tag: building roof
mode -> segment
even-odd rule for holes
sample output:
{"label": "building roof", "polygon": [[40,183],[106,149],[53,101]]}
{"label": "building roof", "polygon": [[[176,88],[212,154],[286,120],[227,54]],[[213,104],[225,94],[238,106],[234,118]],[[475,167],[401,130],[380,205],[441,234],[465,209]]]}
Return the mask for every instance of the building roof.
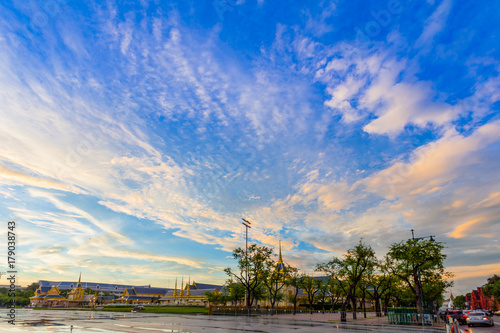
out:
{"label": "building roof", "polygon": [[156,296],[123,296],[122,299],[125,300],[151,300]]}
{"label": "building roof", "polygon": [[138,287],[134,286],[134,289],[137,294],[148,294],[159,295],[163,295],[167,292],[167,288],[146,287]]}
{"label": "building roof", "polygon": [[193,283],[193,286],[191,287],[191,291],[194,289],[210,289],[214,290],[215,289],[219,290],[222,289],[223,286],[221,285],[212,284],[198,283]]}
{"label": "building roof", "polygon": [[[132,288],[132,285],[113,284],[105,283],[85,282],[81,282],[81,286],[85,289],[89,288],[95,291],[101,291],[118,292],[122,293],[126,288]],[[68,281],[57,281],[39,280],[39,285],[42,287],[48,287],[57,286],[59,290],[69,290],[73,289],[78,285],[78,281],[74,282]]]}

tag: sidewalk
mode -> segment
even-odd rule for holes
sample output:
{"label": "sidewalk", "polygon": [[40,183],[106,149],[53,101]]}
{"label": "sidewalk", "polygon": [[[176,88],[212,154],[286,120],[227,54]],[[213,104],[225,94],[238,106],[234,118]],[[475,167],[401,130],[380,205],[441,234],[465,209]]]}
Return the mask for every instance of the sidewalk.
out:
{"label": "sidewalk", "polygon": [[354,327],[358,327],[358,331],[360,329],[372,330],[375,327],[379,327],[380,331],[389,332],[445,332],[445,326],[443,323],[432,326],[402,325],[389,324],[387,316],[380,317],[376,317],[375,313],[371,312],[367,313],[367,318],[365,318],[363,312],[358,312],[356,321],[352,317],[352,312],[347,312],[347,322],[343,323],[342,324],[339,312],[335,313],[325,312],[326,313],[316,312],[312,314],[303,312],[294,315],[290,314],[281,314],[265,316],[267,318],[273,318],[285,321],[306,321],[319,322],[338,323],[339,326]]}

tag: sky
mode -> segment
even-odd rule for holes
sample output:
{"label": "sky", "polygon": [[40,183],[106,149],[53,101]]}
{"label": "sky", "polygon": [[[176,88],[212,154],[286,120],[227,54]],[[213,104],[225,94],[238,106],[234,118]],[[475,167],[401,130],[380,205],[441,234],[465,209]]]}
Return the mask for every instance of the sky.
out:
{"label": "sky", "polygon": [[245,244],[245,229],[240,219],[250,219],[249,242],[277,249],[280,239],[285,261],[310,274],[316,265],[342,255],[362,239],[382,259],[391,244],[409,239],[413,228],[417,237],[434,235],[445,247],[447,270],[455,274],[453,294],[463,294],[484,284],[488,276],[500,273],[500,61],[500,4],[492,0],[483,2],[442,0],[412,1],[296,1],[238,0],[136,1],[17,0],[0,2],[0,217],[3,221],[2,244],[6,243],[8,221],[16,221],[18,283],[25,285],[38,280],[76,281],[81,271],[83,281],[174,287],[175,278],[208,283],[223,283],[226,279],[223,268],[236,266],[230,251]]}

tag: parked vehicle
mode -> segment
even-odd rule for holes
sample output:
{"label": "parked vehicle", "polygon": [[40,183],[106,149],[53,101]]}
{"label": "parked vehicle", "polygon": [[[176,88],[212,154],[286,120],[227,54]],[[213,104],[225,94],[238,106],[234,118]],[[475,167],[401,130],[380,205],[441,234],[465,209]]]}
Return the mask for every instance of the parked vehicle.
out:
{"label": "parked vehicle", "polygon": [[450,317],[457,320],[459,323],[460,324],[466,324],[466,315],[460,310],[447,310],[445,314],[446,318],[443,320],[448,321]]}
{"label": "parked vehicle", "polygon": [[488,316],[487,313],[483,312],[470,312],[466,319],[467,324],[470,328],[472,326],[479,325],[494,326],[494,322],[491,316]]}
{"label": "parked vehicle", "polygon": [[145,310],[145,307],[142,305],[138,305],[134,307],[131,311],[131,312],[135,312],[143,310]]}

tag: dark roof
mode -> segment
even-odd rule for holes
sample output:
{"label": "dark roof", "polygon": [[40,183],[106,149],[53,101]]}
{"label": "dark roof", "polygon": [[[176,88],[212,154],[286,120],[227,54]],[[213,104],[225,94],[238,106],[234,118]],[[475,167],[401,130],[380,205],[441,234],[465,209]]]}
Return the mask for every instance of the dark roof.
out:
{"label": "dark roof", "polygon": [[208,291],[212,291],[213,293],[213,289],[208,290],[206,289],[194,289],[196,290],[191,290],[190,292],[190,296],[203,296],[203,292],[204,293]]}
{"label": "dark roof", "polygon": [[139,294],[159,294],[164,295],[167,291],[167,289],[165,288],[159,288],[151,287],[153,288],[145,287],[138,287],[134,286],[135,292]]}
{"label": "dark roof", "polygon": [[46,292],[51,291],[49,290],[53,288],[49,286],[44,286],[39,288],[40,290],[40,292]]}
{"label": "dark roof", "polygon": [[213,289],[217,288],[217,290],[219,290],[224,286],[220,285],[211,284],[199,283],[195,282],[197,289]]}
{"label": "dark roof", "polygon": [[[123,292],[125,288],[131,288],[133,285],[110,284],[106,283],[82,282],[81,283],[82,288],[89,288],[93,290]],[[71,289],[75,288],[78,284],[78,282],[64,281],[55,281],[39,280],[39,285],[43,287],[47,286],[51,287],[55,285],[57,286],[59,290],[64,290]]]}
{"label": "dark roof", "polygon": [[38,298],[58,298],[63,299],[65,298],[59,295],[39,295],[35,297]]}
{"label": "dark roof", "polygon": [[128,288],[126,289],[130,296],[131,295],[136,295],[136,294],[135,290],[131,288]]}
{"label": "dark roof", "polygon": [[151,297],[145,296],[126,296],[122,298],[125,300],[153,300],[151,299],[155,297],[156,296],[149,296]]}

